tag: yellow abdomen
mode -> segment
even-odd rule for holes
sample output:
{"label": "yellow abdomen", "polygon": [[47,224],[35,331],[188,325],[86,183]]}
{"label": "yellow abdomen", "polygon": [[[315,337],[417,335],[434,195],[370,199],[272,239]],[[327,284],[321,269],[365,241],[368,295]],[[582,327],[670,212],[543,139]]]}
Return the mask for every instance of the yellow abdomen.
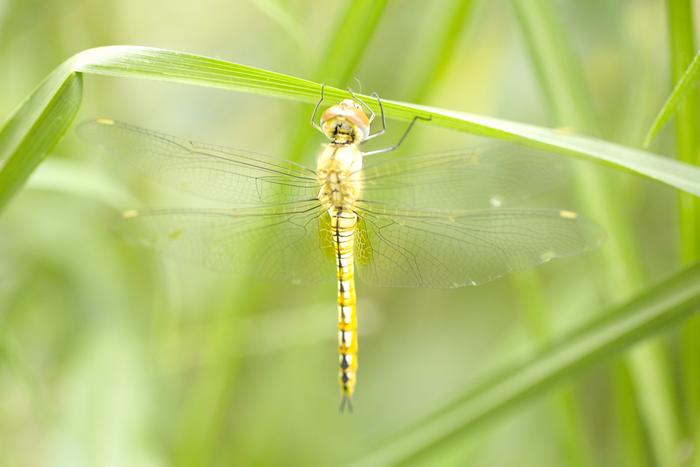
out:
{"label": "yellow abdomen", "polygon": [[[354,247],[355,229],[357,225],[357,217],[354,212],[341,209],[332,209],[329,213],[331,217],[331,227],[333,238],[334,251],[337,268],[338,290],[338,334],[339,356],[339,381],[343,400],[341,408],[350,403],[356,384],[358,340],[357,333],[356,298],[354,276]],[[350,410],[351,405],[347,405]]]}
{"label": "yellow abdomen", "polygon": [[329,213],[334,257],[337,267],[338,335],[339,361],[339,382],[342,396],[341,411],[346,407],[352,411],[351,399],[356,385],[358,364],[357,359],[358,344],[357,333],[356,298],[354,276],[354,258],[355,232],[358,220],[353,207],[359,193],[355,178],[361,167],[361,153],[356,145],[343,145],[329,144],[319,158],[317,173],[320,185],[319,200]]}

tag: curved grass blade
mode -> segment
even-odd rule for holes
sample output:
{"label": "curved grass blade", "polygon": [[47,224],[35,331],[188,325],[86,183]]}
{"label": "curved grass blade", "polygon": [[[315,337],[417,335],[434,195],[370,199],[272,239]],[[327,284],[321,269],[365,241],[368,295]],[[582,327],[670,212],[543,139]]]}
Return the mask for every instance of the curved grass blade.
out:
{"label": "curved grass blade", "polygon": [[0,130],[0,208],[4,206],[21,187],[29,176],[53,147],[57,144],[68,129],[79,109],[82,95],[82,76],[67,72],[62,66],[46,78],[17,110],[7,123]]}
{"label": "curved grass blade", "polygon": [[675,85],[671,93],[667,98],[648,131],[644,140],[643,146],[648,147],[668,121],[676,112],[681,104],[685,99],[688,92],[696,88],[698,79],[700,78],[700,51],[698,51],[689,65],[681,77]]}
{"label": "curved grass blade", "polygon": [[[700,197],[700,169],[661,156],[588,137],[568,134],[556,130],[494,118],[388,100],[383,100],[387,116],[409,121],[417,115],[431,120],[422,123],[518,143],[566,155],[603,162],[632,171],[667,184]],[[180,52],[138,47],[114,46],[88,50],[80,61],[79,71],[106,75],[138,77],[217,87],[280,97],[314,103],[320,94],[321,84],[299,78],[223,61]],[[326,85],[325,94],[329,100],[349,98],[349,92]],[[372,96],[360,95],[375,110],[379,110]]]}
{"label": "curved grass blade", "polygon": [[[387,100],[383,100],[387,116],[404,120],[410,120],[417,116],[431,119],[422,123],[522,144],[566,155],[603,162],[632,171],[667,184],[700,197],[700,169],[654,154],[589,137],[567,134],[557,130],[460,112]],[[105,75],[154,79],[223,88],[274,96],[313,103],[321,94],[321,85],[307,80],[242,65],[180,52],[139,47],[113,46],[85,51],[87,60],[81,60],[80,71]],[[329,100],[350,98],[349,92],[326,85],[325,94]],[[372,96],[360,95],[375,111],[379,110]]]}
{"label": "curved grass blade", "polygon": [[[5,205],[17,188],[21,186],[41,159],[15,143],[22,140],[44,152],[55,144],[73,119],[79,103],[80,78],[74,73],[88,73],[121,77],[135,77],[220,88],[267,95],[308,102],[315,102],[320,94],[320,84],[300,78],[202,56],[167,50],[127,46],[110,46],[83,51],[62,64],[17,111],[0,131],[0,207]],[[421,106],[386,100],[383,104],[388,116],[405,120],[420,116],[431,119],[427,124],[523,144],[565,155],[603,162],[641,174],[700,197],[700,169],[650,153],[583,136],[572,135],[541,127],[431,107]],[[326,95],[330,100],[350,97],[348,91],[326,86]],[[372,107],[377,105],[369,96],[362,96]]]}
{"label": "curved grass blade", "polygon": [[678,323],[694,313],[700,303],[700,262],[657,285],[625,304],[602,314],[598,319],[562,339],[559,344],[512,367],[468,390],[460,397],[399,433],[367,456],[352,463],[352,467],[363,467],[404,464],[418,459],[422,460],[483,423],[514,407],[535,395],[541,395],[558,384],[581,373],[595,364],[606,362],[636,343],[659,333],[673,323]]}

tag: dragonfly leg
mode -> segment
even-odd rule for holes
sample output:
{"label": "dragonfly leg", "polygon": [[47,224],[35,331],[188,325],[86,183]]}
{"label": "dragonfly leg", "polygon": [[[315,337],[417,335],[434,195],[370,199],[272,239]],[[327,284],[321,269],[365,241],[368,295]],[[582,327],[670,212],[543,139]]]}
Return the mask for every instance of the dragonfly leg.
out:
{"label": "dragonfly leg", "polygon": [[[369,136],[363,140],[365,141],[374,138],[381,135],[385,133],[386,129],[386,122],[385,115],[383,107],[381,100],[376,92],[373,92],[372,95],[377,101],[380,111],[382,129],[378,131],[373,134],[367,135]],[[370,124],[374,117],[374,113],[372,113],[372,117],[370,120]]]}
{"label": "dragonfly leg", "polygon": [[[352,89],[348,88],[347,90],[350,94],[353,99],[354,100],[360,103],[366,110],[369,116],[369,123],[371,124],[373,121],[375,117],[375,113],[363,100],[356,96]],[[373,93],[372,96],[376,96],[376,93]]]}
{"label": "dragonfly leg", "polygon": [[324,99],[324,95],[325,83],[321,83],[321,95],[319,100],[314,108],[313,112],[310,119],[310,122],[313,127],[322,133],[324,133],[322,128],[321,127],[316,121],[316,115],[320,106]]}
{"label": "dragonfly leg", "polygon": [[[394,150],[398,148],[403,142],[413,127],[415,123],[418,119],[428,121],[432,119],[429,117],[425,117],[416,115],[411,121],[406,129],[402,135],[397,142],[397,143],[391,146],[371,151],[363,152],[363,156],[367,156],[389,152]],[[370,136],[371,137],[377,136],[385,131],[385,127],[382,131]],[[365,141],[370,138],[369,137],[365,139]],[[382,112],[382,119],[383,117],[383,110]]]}

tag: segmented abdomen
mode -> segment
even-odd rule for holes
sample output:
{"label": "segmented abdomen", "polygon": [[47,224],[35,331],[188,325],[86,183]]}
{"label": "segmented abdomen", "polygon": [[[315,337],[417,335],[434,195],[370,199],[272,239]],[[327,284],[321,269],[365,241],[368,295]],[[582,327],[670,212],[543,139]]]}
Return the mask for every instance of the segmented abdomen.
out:
{"label": "segmented abdomen", "polygon": [[357,330],[356,301],[354,277],[354,240],[357,223],[357,215],[352,211],[339,208],[331,208],[330,211],[334,250],[337,268],[338,290],[338,319],[339,341],[339,380],[343,401],[341,405],[341,410],[347,405],[348,409],[352,410],[351,401],[356,382],[357,365]]}

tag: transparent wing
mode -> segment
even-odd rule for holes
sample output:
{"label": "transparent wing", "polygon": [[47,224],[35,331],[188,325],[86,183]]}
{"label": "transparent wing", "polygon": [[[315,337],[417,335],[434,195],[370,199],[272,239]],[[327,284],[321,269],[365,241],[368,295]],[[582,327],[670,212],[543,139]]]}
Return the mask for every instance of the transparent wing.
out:
{"label": "transparent wing", "polygon": [[295,283],[309,283],[335,280],[335,268],[333,260],[329,217],[317,201],[270,207],[257,207],[234,209],[167,209],[138,212],[126,211],[121,233],[132,242],[163,252],[173,257],[194,261],[216,270],[232,271],[243,274]]}
{"label": "transparent wing", "polygon": [[78,129],[79,135],[88,142],[95,144],[129,162],[139,170],[178,189],[211,199],[225,202],[234,206],[277,203],[298,200],[311,200],[319,193],[314,171],[296,164],[248,152],[190,141],[112,120],[99,119],[81,124]]}
{"label": "transparent wing", "polygon": [[494,209],[445,213],[398,210],[380,212],[361,206],[357,209],[361,220],[357,251],[360,277],[368,284],[380,286],[447,288],[485,283],[512,271],[530,268],[554,258],[575,255],[597,246],[605,235],[599,226],[568,211],[529,209]]}
{"label": "transparent wing", "polygon": [[503,206],[549,190],[560,184],[565,177],[566,167],[557,157],[545,152],[527,149],[514,145],[503,145],[485,148],[464,149],[456,151],[405,157],[387,156],[371,156],[365,159],[361,195],[361,199],[377,204],[410,209],[478,209]]}

